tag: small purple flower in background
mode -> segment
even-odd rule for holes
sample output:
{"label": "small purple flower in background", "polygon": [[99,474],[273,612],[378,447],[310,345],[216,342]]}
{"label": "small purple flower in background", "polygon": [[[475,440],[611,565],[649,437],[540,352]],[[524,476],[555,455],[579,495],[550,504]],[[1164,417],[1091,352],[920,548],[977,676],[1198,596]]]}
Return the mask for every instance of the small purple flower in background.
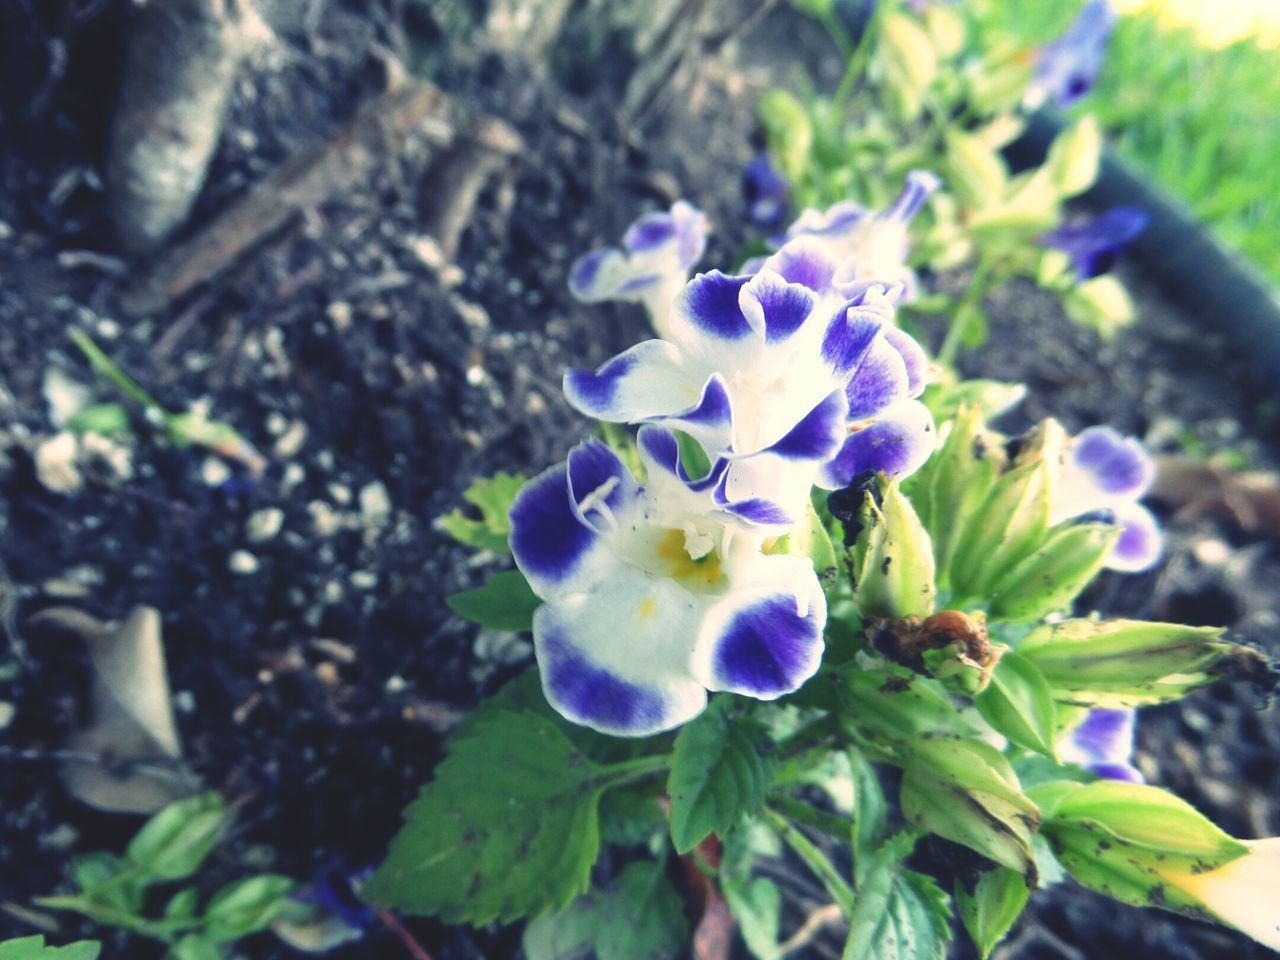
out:
{"label": "small purple flower in background", "polygon": [[569,286],[574,297],[589,303],[610,300],[641,302],[648,310],[653,328],[661,335],[665,335],[672,302],[688,279],[690,269],[704,253],[708,226],[704,214],[686,201],[677,201],[668,212],[656,212],[643,215],[632,224],[624,236],[622,248],[601,248],[583,255],[570,267]]}
{"label": "small purple flower in background", "polygon": [[1060,109],[1067,109],[1084,97],[1093,87],[1102,68],[1107,43],[1116,22],[1116,15],[1106,0],[1090,0],[1065,32],[1056,40],[1041,48],[1035,56],[1035,72],[1026,97],[1027,105],[1034,109],[1049,99]]}
{"label": "small purple flower in background", "polygon": [[916,170],[907,175],[902,192],[892,205],[884,211],[874,212],[848,200],[838,203],[824,211],[806,209],[787,230],[787,240],[807,235],[821,241],[839,261],[851,261],[842,265],[841,279],[849,281],[874,281],[903,285],[902,300],[908,302],[914,298],[917,285],[915,274],[906,263],[909,252],[908,226],[942,181],[930,171]]}
{"label": "small purple flower in background", "polygon": [[1160,558],[1163,538],[1158,523],[1152,514],[1138,502],[1147,492],[1155,478],[1155,464],[1139,440],[1132,437],[1124,437],[1110,427],[1097,426],[1086,429],[1074,438],[1065,458],[1051,505],[1050,522],[1054,524],[1072,519],[1102,520],[1122,526],[1122,533],[1105,564],[1107,568],[1123,572],[1140,572],[1153,567]]}
{"label": "small purple flower in background", "polygon": [[1090,710],[1082,722],[1063,738],[1057,745],[1058,756],[1061,762],[1077,764],[1105,779],[1113,779],[1141,783],[1145,778],[1131,763],[1134,739],[1135,713],[1133,709],[1099,709]]}
{"label": "small purple flower in background", "polygon": [[1044,234],[1039,240],[1042,245],[1062,251],[1069,256],[1079,281],[1091,279],[1109,271],[1123,252],[1126,246],[1144,231],[1149,221],[1148,212],[1136,206],[1117,206],[1084,223],[1066,224]]}
{"label": "small purple flower in background", "polygon": [[752,224],[769,233],[780,228],[787,214],[790,191],[790,185],[772,164],[767,152],[762,151],[743,169],[742,188],[744,197],[748,204],[748,217]]}

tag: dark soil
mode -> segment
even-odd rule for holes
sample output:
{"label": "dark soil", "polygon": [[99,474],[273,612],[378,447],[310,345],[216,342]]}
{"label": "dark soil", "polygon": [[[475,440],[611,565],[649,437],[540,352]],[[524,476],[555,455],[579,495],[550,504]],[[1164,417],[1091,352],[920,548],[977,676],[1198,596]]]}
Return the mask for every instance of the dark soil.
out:
{"label": "dark soil", "polygon": [[[787,77],[774,38],[796,25],[779,12],[641,131],[620,128],[607,88],[563,87],[509,58],[481,54],[444,66],[435,79],[460,101],[513,123],[528,145],[513,174],[484,193],[451,272],[423,252],[421,220],[434,197],[423,157],[390,158],[373,182],[294,224],[221,281],[163,315],[135,322],[119,311],[123,278],[108,263],[70,266],[58,254],[80,249],[114,255],[101,194],[104,90],[111,89],[121,5],[105,2],[95,16],[17,35],[31,69],[15,75],[30,95],[5,99],[0,162],[0,506],[6,597],[33,663],[0,686],[17,713],[0,735],[0,902],[23,904],[60,886],[69,857],[95,849],[120,849],[138,820],[93,812],[65,794],[54,755],[84,710],[88,662],[76,639],[25,625],[39,609],[71,603],[109,620],[142,602],[159,608],[186,756],[206,783],[244,801],[234,838],[215,854],[209,885],[243,874],[245,862],[305,879],[321,868],[354,873],[377,862],[457,716],[529,662],[529,643],[483,634],[449,614],[442,597],[482,580],[483,566],[432,527],[473,477],[502,469],[532,473],[557,460],[587,428],[558,393],[564,366],[595,364],[645,335],[637,310],[576,305],[564,289],[568,264],[579,252],[615,239],[636,213],[686,195],[707,210],[718,229],[708,263],[731,261],[744,239],[736,172],[750,156],[751,103],[759,88]],[[1264,466],[1276,462],[1276,443],[1245,384],[1243,349],[1209,333],[1198,305],[1167,302],[1143,277],[1125,276],[1141,305],[1141,322],[1108,345],[1069,325],[1051,298],[1017,286],[994,302],[992,343],[969,372],[1029,383],[1025,419],[1055,414],[1073,428],[1106,421],[1169,449],[1187,429],[1212,450],[1231,449]],[[386,51],[403,42],[398,23],[383,11],[332,8],[314,36],[290,38],[237,86],[230,119],[191,230],[294,150],[326,136],[384,81]],[[66,338],[68,327],[80,327],[172,410],[204,399],[272,461],[260,479],[194,449],[172,449],[138,417],[131,480],[92,476],[77,496],[54,495],[37,481],[30,451],[53,431],[41,390],[47,369],[57,368],[114,400]],[[1280,721],[1248,687],[1221,687],[1142,715],[1138,766],[1240,836],[1280,834]],[[1106,612],[1227,625],[1280,654],[1280,623],[1270,591],[1280,578],[1276,547],[1214,518],[1169,518],[1169,560],[1157,575],[1106,579],[1091,596]],[[1266,956],[1242,935],[1160,913],[1129,911],[1068,884],[1035,897],[1008,958]],[[412,920],[411,930],[436,958],[515,956],[518,930],[462,929]],[[147,943],[61,918],[64,932],[107,938],[106,958],[159,956]],[[404,956],[400,942],[376,923],[363,942],[333,952],[335,958]],[[284,512],[280,532],[258,544],[245,533],[250,516],[272,507]],[[244,942],[243,955],[269,959],[293,954],[267,935]],[[69,55],[60,82],[44,54],[49,36],[62,36]],[[33,929],[0,911],[0,939]],[[380,488],[392,509],[375,510]]]}

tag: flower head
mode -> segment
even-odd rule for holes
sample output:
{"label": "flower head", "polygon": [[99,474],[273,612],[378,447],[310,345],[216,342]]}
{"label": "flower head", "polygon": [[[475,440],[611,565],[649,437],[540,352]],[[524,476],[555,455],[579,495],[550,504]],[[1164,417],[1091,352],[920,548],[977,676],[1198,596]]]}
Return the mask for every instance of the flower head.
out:
{"label": "flower head", "polygon": [[852,258],[852,265],[846,272],[846,278],[903,285],[903,298],[910,301],[917,287],[915,275],[906,262],[909,251],[907,228],[940,183],[939,177],[928,171],[918,170],[908,174],[902,192],[888,210],[872,211],[850,201],[839,202],[823,212],[807,208],[787,230],[787,239],[808,236],[822,241],[836,258],[842,261]]}
{"label": "flower head", "polygon": [[1065,32],[1056,40],[1041,48],[1035,57],[1035,73],[1027,94],[1028,105],[1035,109],[1048,99],[1061,109],[1068,109],[1091,90],[1102,67],[1107,43],[1116,21],[1116,16],[1107,0],[1090,0]]}
{"label": "flower head", "polygon": [[1152,568],[1160,557],[1163,537],[1153,514],[1138,503],[1154,482],[1155,466],[1150,456],[1137,438],[1123,436],[1109,427],[1097,426],[1086,429],[1074,438],[1067,453],[1051,506],[1051,523],[1072,519],[1100,520],[1117,524],[1124,529],[1106,562],[1108,568],[1124,572],[1139,572]]}
{"label": "flower head", "polygon": [[704,709],[708,690],[728,691],[770,700],[797,689],[819,667],[826,616],[825,598],[809,559],[764,554],[764,538],[741,531],[713,501],[714,478],[691,479],[682,467],[676,435],[658,426],[642,427],[637,444],[647,472],[647,484],[640,486],[612,449],[591,439],[572,450],[566,463],[547,470],[525,486],[511,508],[511,545],[517,564],[543,603],[534,616],[534,643],[546,698],[564,717],[608,734],[648,736],[687,722]]}
{"label": "flower head", "polygon": [[1091,709],[1080,723],[1057,744],[1058,759],[1066,763],[1075,763],[1103,778],[1143,783],[1144,778],[1132,764],[1135,718],[1135,709]]}
{"label": "flower head", "polygon": [[715,271],[697,276],[679,295],[672,313],[669,340],[644,341],[593,371],[569,370],[563,387],[570,403],[586,415],[612,422],[656,422],[692,435],[722,467],[712,494],[719,505],[749,525],[788,527],[802,516],[813,485],[838,486],[867,469],[905,476],[921,464],[933,447],[932,420],[916,398],[924,386],[927,364],[918,344],[892,326],[896,287],[849,279],[839,261],[815,238],[799,238],[769,257],[754,275],[731,276]]}
{"label": "flower head", "polygon": [[790,191],[790,184],[773,165],[767,152],[762,151],[743,169],[742,184],[743,195],[748,204],[748,217],[751,223],[765,231],[771,232],[780,228],[787,213]]}
{"label": "flower head", "polygon": [[1144,231],[1149,221],[1149,216],[1144,209],[1134,206],[1116,206],[1085,223],[1061,226],[1042,235],[1039,241],[1044,245],[1065,252],[1070,258],[1079,281],[1091,279],[1109,271],[1129,243]]}
{"label": "flower head", "polygon": [[661,335],[665,334],[672,301],[688,278],[688,271],[704,253],[708,224],[701,211],[684,201],[678,201],[666,212],[649,213],[634,221],[624,236],[622,248],[601,248],[583,255],[570,268],[569,288],[574,296],[586,302],[617,300],[641,302],[648,310],[653,327]]}

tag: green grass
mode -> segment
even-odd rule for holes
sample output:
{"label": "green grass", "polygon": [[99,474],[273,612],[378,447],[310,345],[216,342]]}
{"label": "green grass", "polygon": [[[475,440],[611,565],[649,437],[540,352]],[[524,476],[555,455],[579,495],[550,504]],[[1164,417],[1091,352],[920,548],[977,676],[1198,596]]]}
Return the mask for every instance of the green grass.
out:
{"label": "green grass", "polygon": [[[1191,30],[1162,28],[1150,12],[1121,16],[1109,47],[1106,65],[1093,93],[1077,108],[1097,113],[1117,154],[1143,170],[1184,201],[1226,241],[1258,264],[1274,285],[1280,286],[1280,165],[1277,161],[1280,121],[1280,52],[1263,50],[1244,41],[1217,51],[1199,47]],[[1003,29],[1030,45],[1039,45],[1067,27],[1079,4],[991,2],[978,10],[979,19],[989,28]]]}

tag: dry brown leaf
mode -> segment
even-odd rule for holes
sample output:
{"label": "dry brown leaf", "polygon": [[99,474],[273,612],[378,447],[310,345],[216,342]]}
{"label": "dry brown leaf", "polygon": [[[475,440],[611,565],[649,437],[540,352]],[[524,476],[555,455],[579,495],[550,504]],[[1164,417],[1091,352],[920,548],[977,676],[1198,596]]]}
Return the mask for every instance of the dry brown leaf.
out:
{"label": "dry brown leaf", "polygon": [[1206,463],[1184,456],[1157,457],[1157,472],[1151,495],[1182,509],[1194,512],[1211,512],[1231,519],[1244,530],[1263,534],[1280,541],[1280,474],[1260,471],[1241,472],[1214,463]]}
{"label": "dry brown leaf", "polygon": [[152,607],[138,606],[119,624],[106,623],[73,608],[49,608],[34,616],[31,622],[57,625],[82,636],[89,652],[93,671],[91,723],[68,739],[61,775],[69,792],[84,803],[109,812],[148,814],[197,791],[199,784],[182,761],[182,753],[173,713],[162,641],[160,614]]}

